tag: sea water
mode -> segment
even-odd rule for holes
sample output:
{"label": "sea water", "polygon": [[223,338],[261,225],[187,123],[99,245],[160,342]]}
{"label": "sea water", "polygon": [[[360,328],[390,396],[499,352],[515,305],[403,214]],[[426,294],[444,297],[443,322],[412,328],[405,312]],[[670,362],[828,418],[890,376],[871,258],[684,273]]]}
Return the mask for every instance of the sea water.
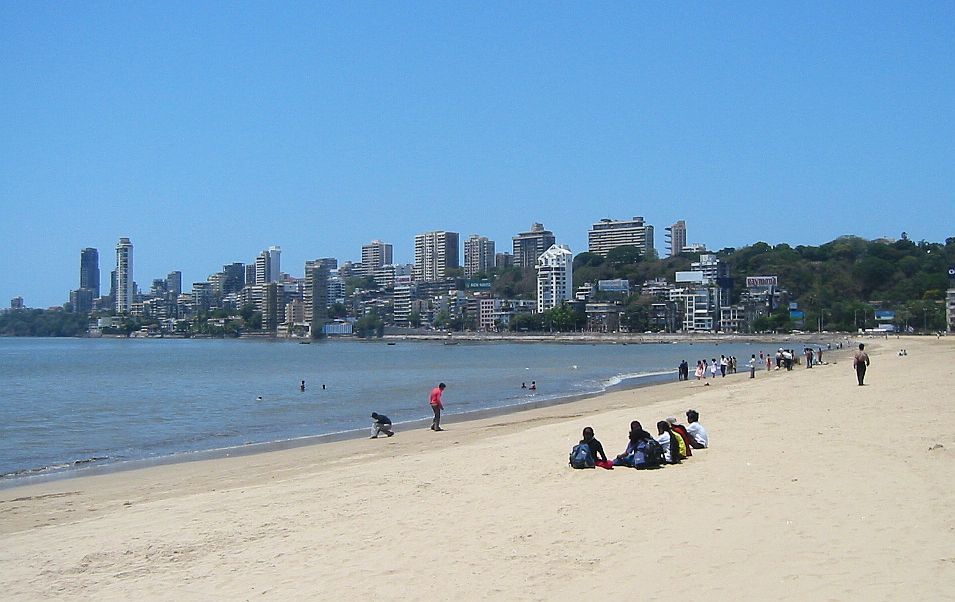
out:
{"label": "sea water", "polygon": [[[146,339],[38,339],[0,338],[0,473],[3,481],[79,467],[161,458],[188,457],[190,453],[233,448],[367,428],[372,411],[387,415],[398,425],[429,418],[428,394],[440,382],[447,383],[444,400],[448,420],[480,410],[565,399],[654,379],[676,380],[676,366],[685,358],[694,369],[697,359],[736,355],[742,372],[750,354],[775,349],[775,343],[581,344],[503,342],[486,343],[398,342],[341,340],[319,341],[306,345],[291,341]],[[536,392],[521,387],[536,382]]]}

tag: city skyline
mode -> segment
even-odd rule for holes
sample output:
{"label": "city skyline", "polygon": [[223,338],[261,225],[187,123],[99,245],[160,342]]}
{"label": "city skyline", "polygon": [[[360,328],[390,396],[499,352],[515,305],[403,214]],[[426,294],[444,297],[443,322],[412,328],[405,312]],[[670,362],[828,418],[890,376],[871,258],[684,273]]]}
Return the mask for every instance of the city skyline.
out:
{"label": "city skyline", "polygon": [[657,229],[656,251],[663,257],[662,229],[684,218],[691,240],[716,249],[764,242],[817,245],[844,235],[940,240],[953,235],[947,217],[955,187],[955,125],[950,117],[955,101],[955,7],[948,5],[810,5],[658,6],[451,5],[311,6],[292,2],[279,7],[243,5],[225,13],[210,4],[167,6],[0,6],[5,32],[0,62],[0,207],[0,237],[13,250],[0,258],[0,299],[22,296],[29,307],[59,306],[77,288],[76,255],[83,247],[99,248],[104,289],[116,240],[125,235],[136,245],[135,278],[141,287],[173,270],[181,270],[187,287],[230,262],[248,262],[269,245],[281,245],[284,271],[300,276],[306,260],[324,256],[359,262],[361,245],[375,238],[394,244],[394,261],[411,264],[414,235],[438,229],[489,238],[504,252],[515,234],[537,221],[576,253],[586,250],[588,226],[603,218],[621,220],[641,215]]}

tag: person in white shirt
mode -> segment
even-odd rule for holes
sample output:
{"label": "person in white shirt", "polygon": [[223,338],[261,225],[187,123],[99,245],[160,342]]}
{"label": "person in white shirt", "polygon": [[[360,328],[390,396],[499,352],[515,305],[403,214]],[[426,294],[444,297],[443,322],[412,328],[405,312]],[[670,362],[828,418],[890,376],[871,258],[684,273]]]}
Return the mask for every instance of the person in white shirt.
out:
{"label": "person in white shirt", "polygon": [[672,461],[671,442],[671,433],[669,428],[664,428],[660,425],[666,424],[669,427],[668,423],[661,422],[657,424],[659,436],[655,439],[663,449],[665,462],[669,465]]}
{"label": "person in white shirt", "polygon": [[687,432],[704,448],[708,448],[708,435],[706,429],[699,422],[699,413],[695,410],[691,409],[686,412],[688,423],[686,427]]}

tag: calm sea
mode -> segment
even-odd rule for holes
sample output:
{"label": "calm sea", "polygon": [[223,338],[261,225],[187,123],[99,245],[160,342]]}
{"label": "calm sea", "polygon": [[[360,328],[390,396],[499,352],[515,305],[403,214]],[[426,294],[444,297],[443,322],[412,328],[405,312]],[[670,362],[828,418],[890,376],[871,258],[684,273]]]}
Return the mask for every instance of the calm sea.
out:
{"label": "calm sea", "polygon": [[[442,380],[448,385],[444,398],[448,417],[478,410],[578,396],[654,378],[674,379],[677,363],[727,354],[747,359],[751,353],[773,349],[775,344],[591,344],[397,342],[325,341],[304,345],[293,342],[250,340],[38,339],[0,339],[0,473],[4,482],[29,476],[97,465],[158,458],[185,458],[194,452],[281,441],[368,428],[372,410],[388,415],[395,423],[418,421],[431,415],[427,400],[430,389]],[[536,380],[536,393],[520,387]],[[306,391],[300,391],[300,381],[306,380]]]}

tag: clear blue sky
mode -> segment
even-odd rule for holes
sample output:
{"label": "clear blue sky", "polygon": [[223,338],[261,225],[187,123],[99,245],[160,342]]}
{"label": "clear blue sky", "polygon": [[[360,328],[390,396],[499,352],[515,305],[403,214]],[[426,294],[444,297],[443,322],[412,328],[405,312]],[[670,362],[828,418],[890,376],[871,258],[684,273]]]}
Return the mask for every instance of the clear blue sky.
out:
{"label": "clear blue sky", "polygon": [[306,258],[360,259],[360,245],[375,238],[394,243],[396,261],[411,261],[414,233],[438,229],[487,235],[506,251],[513,235],[540,221],[576,253],[586,250],[587,229],[598,219],[643,216],[657,228],[657,248],[664,250],[664,226],[685,218],[690,240],[718,248],[756,243],[820,244],[842,235],[909,237],[939,242],[955,234],[955,4],[948,2],[537,3],[533,2],[429,3],[102,2],[64,3],[13,1],[0,3],[0,304],[19,294],[33,308],[63,303],[78,285],[79,251],[88,245],[99,248],[105,293],[119,237],[130,236],[135,246],[135,278],[141,287],[177,268],[187,286],[233,261],[247,262],[272,243],[283,247],[283,270],[301,276]]}

